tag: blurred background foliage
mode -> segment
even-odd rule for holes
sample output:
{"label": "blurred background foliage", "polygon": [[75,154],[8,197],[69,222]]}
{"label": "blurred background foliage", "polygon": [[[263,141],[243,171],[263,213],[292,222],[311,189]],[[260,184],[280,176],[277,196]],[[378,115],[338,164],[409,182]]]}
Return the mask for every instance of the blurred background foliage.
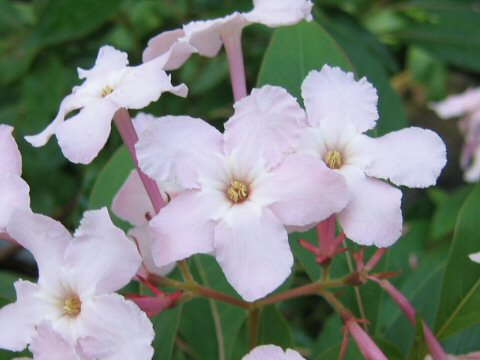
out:
{"label": "blurred background foliage", "polygon": [[[456,224],[460,221],[478,221],[468,211],[457,217],[468,196],[480,200],[480,195],[463,182],[458,162],[462,140],[455,121],[440,121],[429,108],[428,103],[480,84],[480,1],[454,0],[316,0],[313,17],[322,26],[315,29],[301,25],[293,32],[286,29],[272,30],[257,24],[245,29],[243,44],[249,86],[291,80],[289,91],[299,97],[299,82],[306,73],[298,74],[298,52],[287,47],[308,40],[310,45],[304,49],[312,61],[303,64],[303,72],[315,66],[317,58],[349,69],[373,82],[380,93],[380,121],[376,136],[411,124],[435,129],[448,144],[448,164],[439,181],[439,187],[426,190],[403,190],[407,234],[391,250],[382,265],[386,271],[403,271],[394,281],[416,305],[427,322],[440,329],[449,312],[445,303],[451,289],[441,282],[454,260],[462,266],[461,254],[449,253]],[[92,164],[85,166],[67,163],[55,140],[36,150],[23,140],[23,136],[38,133],[54,118],[61,101],[79,81],[75,69],[92,67],[99,48],[106,43],[128,52],[131,65],[138,64],[149,38],[162,31],[176,28],[191,20],[220,17],[235,11],[248,11],[252,6],[249,0],[39,0],[0,0],[0,123],[12,124],[23,156],[23,176],[30,185],[33,210],[54,217],[74,230],[83,211],[94,205],[100,206],[122,182],[129,166],[115,182],[115,173],[101,170],[127,154],[117,153],[112,161],[107,163],[122,142],[114,130],[107,146]],[[219,128],[233,112],[227,60],[222,52],[215,59],[194,56],[179,70],[172,74],[175,83],[185,82],[191,88],[187,100],[166,94],[146,110],[157,115],[184,114],[202,118]],[[265,317],[275,325],[277,333],[262,332],[264,338],[283,345],[304,347],[311,358],[336,358],[341,340],[339,319],[319,300],[307,298],[293,301],[267,311]],[[358,290],[345,294],[343,300],[361,315],[368,315],[372,332],[384,349],[390,349],[390,358],[417,358],[420,334],[415,334],[393,304],[370,283],[363,290],[363,301],[359,301]],[[155,324],[171,324],[174,329],[180,328],[181,338],[162,333],[161,339],[170,339],[169,347],[157,358],[168,359],[176,343],[176,358],[217,358],[218,348],[204,348],[205,342],[194,337],[199,328],[192,328],[191,321],[196,322],[206,334],[214,331],[213,319],[197,319],[195,311],[186,307],[167,314]],[[451,353],[474,351],[480,336],[480,328],[465,320],[446,340],[445,344]],[[318,277],[318,268],[296,242],[292,241],[299,264],[288,286],[297,285]],[[17,249],[3,248],[0,257],[0,267],[33,276],[36,269],[16,253]],[[3,271],[0,275],[0,298],[14,300],[11,284],[19,276]],[[196,258],[194,265],[200,274],[218,273],[218,266],[205,257]],[[245,345],[232,337],[227,357],[239,357]],[[334,273],[343,274],[350,265],[347,258],[336,263]],[[245,327],[243,317],[230,314],[238,329]],[[456,232],[454,239],[474,235],[474,230]],[[207,300],[196,304],[196,308],[210,308]],[[103,184],[94,185],[99,174],[103,175]],[[352,345],[350,359],[359,358]],[[479,210],[470,198],[472,212]],[[480,313],[472,311],[478,324]],[[437,315],[439,305],[444,313]],[[312,233],[295,237],[310,237]]]}

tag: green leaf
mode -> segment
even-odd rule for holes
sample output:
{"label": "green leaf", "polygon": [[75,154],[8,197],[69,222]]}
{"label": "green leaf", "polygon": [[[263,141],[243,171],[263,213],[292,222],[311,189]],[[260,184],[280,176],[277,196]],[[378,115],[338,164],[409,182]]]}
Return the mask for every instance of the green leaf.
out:
{"label": "green leaf", "polygon": [[292,348],[294,344],[292,332],[288,323],[284,316],[279,310],[277,306],[274,305],[263,308],[261,311],[260,330],[260,344],[275,344],[284,348]]}
{"label": "green leaf", "polygon": [[167,360],[171,359],[179,326],[181,314],[182,314],[182,306],[178,306],[173,309],[165,311],[152,319],[155,333],[155,339],[153,343],[153,346],[155,350],[155,360]]}
{"label": "green leaf", "polygon": [[480,273],[480,265],[470,260],[468,254],[480,251],[480,233],[478,229],[480,222],[480,184],[477,184],[463,205],[457,220],[453,241],[451,247],[441,292],[439,308],[436,323],[437,335],[442,339],[455,334],[462,330],[479,323],[480,315]]}
{"label": "green leaf", "polygon": [[8,300],[11,302],[15,301],[16,297],[15,289],[14,288],[14,284],[20,277],[20,275],[4,271],[3,271],[1,272],[0,273],[0,297]]}
{"label": "green leaf", "polygon": [[307,74],[312,70],[320,70],[323,65],[327,64],[340,66],[345,70],[351,70],[351,66],[349,61],[338,45],[325,30],[325,29],[315,22],[303,22],[294,26],[280,28],[275,30],[263,60],[257,82],[257,86],[268,84],[281,86],[294,96],[301,102],[301,94],[300,87]]}

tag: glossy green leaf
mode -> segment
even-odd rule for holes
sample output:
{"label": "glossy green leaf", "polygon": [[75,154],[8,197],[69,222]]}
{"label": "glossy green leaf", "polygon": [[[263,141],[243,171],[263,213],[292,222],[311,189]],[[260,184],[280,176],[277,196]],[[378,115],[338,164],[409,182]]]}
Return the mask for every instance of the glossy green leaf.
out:
{"label": "glossy green leaf", "polygon": [[351,70],[351,65],[339,46],[325,30],[325,29],[315,22],[303,22],[298,25],[276,29],[273,35],[269,46],[265,54],[257,82],[257,86],[268,84],[281,86],[294,96],[301,102],[301,94],[300,87],[307,74],[312,70],[320,70],[324,64],[336,65],[341,67],[346,70]]}
{"label": "glossy green leaf", "polygon": [[480,232],[478,228],[480,221],[480,185],[478,183],[467,198],[461,210],[457,220],[453,241],[451,247],[441,292],[440,301],[436,323],[436,332],[440,338],[446,338],[478,323],[480,318],[480,265],[471,261],[467,255],[480,251]]}
{"label": "glossy green leaf", "polygon": [[152,345],[155,350],[155,359],[160,360],[167,360],[171,359],[179,326],[181,314],[182,314],[182,306],[178,306],[173,309],[168,310],[151,319],[154,327],[155,335],[155,339]]}

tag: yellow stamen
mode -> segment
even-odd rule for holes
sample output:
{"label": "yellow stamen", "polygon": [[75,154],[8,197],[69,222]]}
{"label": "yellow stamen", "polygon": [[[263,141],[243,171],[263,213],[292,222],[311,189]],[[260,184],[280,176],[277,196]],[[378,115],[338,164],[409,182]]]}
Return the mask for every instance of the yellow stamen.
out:
{"label": "yellow stamen", "polygon": [[334,150],[328,152],[325,157],[325,162],[328,167],[332,169],[337,169],[341,168],[342,164],[342,157],[339,151]]}
{"label": "yellow stamen", "polygon": [[248,190],[248,186],[242,182],[235,180],[234,180],[230,182],[230,186],[227,190],[228,197],[229,197],[232,202],[236,203],[244,201],[248,196],[249,195]]}
{"label": "yellow stamen", "polygon": [[78,297],[74,296],[74,297],[69,298],[64,301],[63,311],[65,315],[72,316],[77,316],[81,311],[81,307],[82,303]]}
{"label": "yellow stamen", "polygon": [[113,92],[114,89],[111,87],[107,85],[102,91],[101,94],[102,97],[105,97]]}

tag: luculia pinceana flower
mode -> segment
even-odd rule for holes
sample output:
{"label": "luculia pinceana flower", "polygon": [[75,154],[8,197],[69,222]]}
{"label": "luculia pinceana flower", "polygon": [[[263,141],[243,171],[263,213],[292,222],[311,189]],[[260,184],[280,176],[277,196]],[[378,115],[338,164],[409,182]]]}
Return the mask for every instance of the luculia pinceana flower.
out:
{"label": "luculia pinceana flower", "polygon": [[307,112],[309,129],[306,133],[299,151],[322,159],[327,166],[343,176],[347,183],[350,198],[346,207],[338,213],[337,217],[347,237],[362,245],[373,245],[384,247],[393,244],[402,234],[401,191],[381,179],[389,180],[392,184],[420,188],[427,187],[434,184],[446,162],[446,148],[439,136],[432,131],[415,127],[409,127],[374,139],[363,133],[374,128],[378,119],[377,104],[378,98],[375,88],[364,78],[356,81],[352,73],[346,73],[339,68],[326,65],[319,71],[313,71],[307,76],[302,85],[302,94]]}

